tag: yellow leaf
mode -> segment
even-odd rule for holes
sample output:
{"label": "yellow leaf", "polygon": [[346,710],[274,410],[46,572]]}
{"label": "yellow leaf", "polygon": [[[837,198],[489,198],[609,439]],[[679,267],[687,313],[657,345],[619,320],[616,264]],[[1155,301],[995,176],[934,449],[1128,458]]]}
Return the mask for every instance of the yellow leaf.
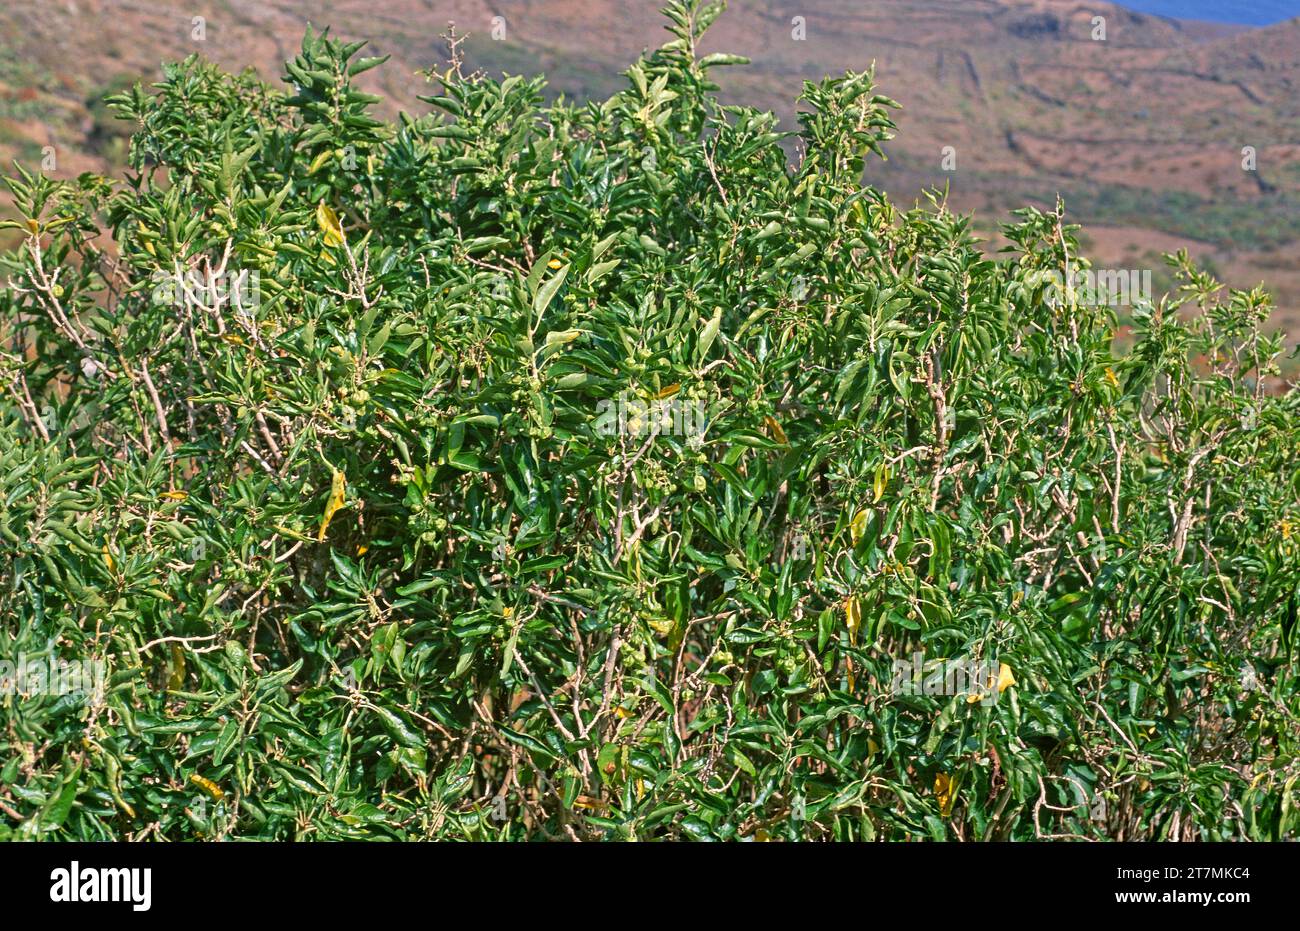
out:
{"label": "yellow leaf", "polygon": [[656,399],[663,399],[675,395],[680,389],[680,383],[674,383],[665,387],[656,394]]}
{"label": "yellow leaf", "polygon": [[330,496],[325,509],[318,533],[318,542],[324,541],[329,525],[335,513],[344,506],[345,500],[346,477],[341,471],[335,470],[333,474]]}
{"label": "yellow leaf", "polygon": [[308,175],[314,174],[317,171],[332,157],[333,151],[327,149],[318,155],[311,164],[308,171]]}
{"label": "yellow leaf", "polygon": [[861,623],[861,609],[857,598],[850,595],[845,604],[845,616],[851,643],[855,643],[857,633]]}
{"label": "yellow leaf", "polygon": [[557,259],[553,259],[548,263],[548,267],[552,270],[557,270],[562,267],[562,262]]}
{"label": "yellow leaf", "polygon": [[765,416],[764,420],[769,429],[776,440],[783,445],[789,445],[788,440],[779,422],[770,416]]}
{"label": "yellow leaf", "polygon": [[983,689],[972,692],[966,696],[967,704],[973,704],[990,696],[992,691],[995,687],[998,694],[1017,684],[1010,667],[1006,663],[1001,663],[995,680],[991,672],[984,684],[978,688]]}
{"label": "yellow leaf", "polygon": [[168,491],[161,494],[161,497],[171,500],[180,501],[185,501],[188,497],[188,493],[184,491]]}
{"label": "yellow leaf", "polygon": [[104,544],[102,548],[105,564],[110,571],[114,571],[115,567],[114,561],[110,551],[108,545]]}
{"label": "yellow leaf", "polygon": [[[860,607],[857,598],[850,595],[845,604],[845,610],[846,624],[848,628],[850,643],[855,645],[857,632],[861,621]],[[851,658],[846,658],[846,671],[848,688],[851,693],[855,690],[855,679],[853,663]]]}
{"label": "yellow leaf", "polygon": [[672,632],[675,626],[674,622],[667,618],[661,617],[647,618],[647,624],[655,631],[662,636],[667,636]]}
{"label": "yellow leaf", "polygon": [[277,524],[273,524],[272,527],[276,532],[297,540],[304,542],[312,542],[312,538],[293,529]]}
{"label": "yellow leaf", "polygon": [[883,496],[889,480],[889,467],[882,463],[875,471],[873,485],[874,501],[879,502]]}
{"label": "yellow leaf", "polygon": [[950,816],[954,800],[952,781],[950,775],[939,773],[935,775],[934,788],[934,793],[939,804],[941,815],[946,818]]}
{"label": "yellow leaf", "polygon": [[215,782],[197,774],[192,774],[189,781],[200,788],[215,800],[221,800],[224,796],[224,792]]}
{"label": "yellow leaf", "polygon": [[1119,382],[1112,368],[1106,366],[1105,375],[1107,380],[1112,387],[1119,387]]}
{"label": "yellow leaf", "polygon": [[317,206],[316,217],[318,225],[324,235],[324,243],[328,248],[343,244],[345,239],[339,218],[335,211],[323,201]]}
{"label": "yellow leaf", "polygon": [[850,523],[851,540],[855,544],[859,541],[865,530],[866,524],[870,514],[869,510],[864,509],[857,512]]}

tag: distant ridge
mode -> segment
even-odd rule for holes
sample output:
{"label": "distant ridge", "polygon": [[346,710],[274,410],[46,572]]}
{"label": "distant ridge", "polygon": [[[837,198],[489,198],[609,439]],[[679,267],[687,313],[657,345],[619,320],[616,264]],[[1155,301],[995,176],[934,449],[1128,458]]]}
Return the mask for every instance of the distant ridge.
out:
{"label": "distant ridge", "polygon": [[1175,18],[1234,23],[1263,26],[1300,16],[1300,0],[1133,0],[1120,4],[1135,11],[1156,14]]}

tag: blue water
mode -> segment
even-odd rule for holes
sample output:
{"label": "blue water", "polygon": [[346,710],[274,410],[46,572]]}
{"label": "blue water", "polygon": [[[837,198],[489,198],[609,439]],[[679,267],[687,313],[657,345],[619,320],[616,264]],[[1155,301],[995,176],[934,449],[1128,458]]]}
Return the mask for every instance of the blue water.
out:
{"label": "blue water", "polygon": [[1265,25],[1300,16],[1300,0],[1118,0],[1120,4],[1134,10],[1173,17],[1255,25]]}

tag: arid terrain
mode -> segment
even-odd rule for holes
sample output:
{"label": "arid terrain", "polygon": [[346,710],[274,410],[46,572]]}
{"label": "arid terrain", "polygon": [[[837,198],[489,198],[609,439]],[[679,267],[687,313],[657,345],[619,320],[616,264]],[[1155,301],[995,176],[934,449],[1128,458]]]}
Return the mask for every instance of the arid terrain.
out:
{"label": "arid terrain", "polygon": [[[1278,298],[1280,323],[1300,338],[1300,19],[1260,28],[1177,21],[1128,12],[1110,4],[1049,0],[813,0],[740,0],[716,23],[705,50],[744,53],[753,64],[726,70],[720,79],[727,99],[776,110],[793,129],[794,102],[803,81],[875,63],[881,91],[903,104],[888,162],[872,164],[869,177],[909,203],[927,187],[945,188],[954,207],[976,211],[978,229],[993,238],[1008,209],[1027,203],[1050,204],[1059,192],[1085,230],[1087,251],[1102,267],[1155,269],[1157,286],[1166,282],[1158,254],[1183,246],[1239,288],[1267,282]],[[115,170],[123,158],[123,131],[99,101],[104,93],[158,73],[159,62],[197,52],[230,67],[250,66],[277,82],[307,23],[372,42],[372,54],[392,54],[392,62],[364,76],[390,109],[423,110],[416,95],[429,91],[420,70],[441,63],[448,22],[465,35],[469,63],[493,72],[547,73],[552,91],[576,98],[607,93],[617,85],[609,78],[643,49],[665,41],[656,3],[630,0],[457,0],[148,2],[129,0],[50,0],[0,7],[0,158],[39,165],[46,146],[54,146],[56,175]],[[1244,147],[1253,148],[1257,170],[1243,170]],[[1105,18],[1105,40],[1097,39],[1097,16]]]}

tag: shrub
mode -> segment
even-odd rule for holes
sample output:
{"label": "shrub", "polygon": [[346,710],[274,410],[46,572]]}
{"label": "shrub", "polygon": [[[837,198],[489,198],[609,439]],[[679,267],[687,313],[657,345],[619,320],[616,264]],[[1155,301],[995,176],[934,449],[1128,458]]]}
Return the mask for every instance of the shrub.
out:
{"label": "shrub", "polygon": [[[423,114],[384,125],[353,79],[382,62],[326,35],[307,33],[282,93],[192,58],[111,102],[135,126],[126,180],[11,178],[22,244],[2,257],[12,283],[0,299],[4,341],[0,538],[12,570],[0,594],[0,654],[104,663],[103,689],[57,696],[22,677],[0,705],[9,758],[0,774],[4,835],[54,838],[579,838],[790,839],[1279,838],[1296,832],[1297,395],[1266,391],[1282,341],[1261,333],[1270,305],[1264,292],[1229,292],[1176,256],[1179,291],[1137,309],[1132,350],[1116,356],[1112,310],[1047,300],[1044,280],[1086,266],[1062,211],[1021,210],[1004,230],[1013,247],[993,258],[941,202],[904,212],[861,179],[890,136],[892,103],[861,73],[804,84],[793,168],[772,115],[716,102],[710,71],[738,60],[694,51],[721,5],[675,0],[666,9],[673,39],[629,68],[626,88],[600,104],[542,106],[542,80],[464,74],[454,54]],[[932,686],[938,660],[988,669],[960,688]]]}

